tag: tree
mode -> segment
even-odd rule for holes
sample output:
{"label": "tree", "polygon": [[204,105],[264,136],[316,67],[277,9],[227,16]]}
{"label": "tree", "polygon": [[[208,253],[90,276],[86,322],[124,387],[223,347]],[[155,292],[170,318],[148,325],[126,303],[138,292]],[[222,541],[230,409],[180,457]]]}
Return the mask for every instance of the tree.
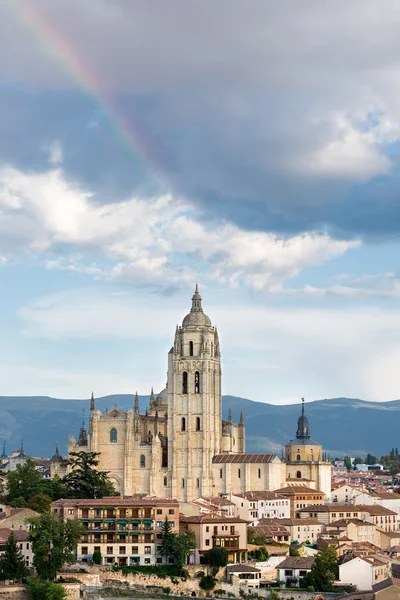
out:
{"label": "tree", "polygon": [[316,591],[332,591],[333,587],[333,582],[338,576],[337,557],[336,552],[333,546],[327,544],[317,555],[311,570],[303,580],[302,587],[306,587],[313,586]]}
{"label": "tree", "polygon": [[375,465],[377,462],[377,457],[374,456],[369,453],[368,452],[365,462],[368,465]]}
{"label": "tree", "polygon": [[348,456],[347,455],[344,459],[344,464],[347,470],[350,471],[352,470],[352,465],[351,458]]}
{"label": "tree", "polygon": [[30,538],[32,542],[32,548],[34,556],[33,563],[40,578],[46,580],[53,580],[56,576],[57,571],[65,564],[69,564],[74,562],[75,558],[73,553],[79,540],[83,534],[85,530],[82,524],[77,520],[68,520],[64,522],[59,521],[53,514],[43,514],[38,517],[35,517],[28,520],[32,527],[30,531]]}
{"label": "tree", "polygon": [[52,500],[52,498],[46,494],[40,493],[35,495],[30,498],[28,504],[28,508],[40,513],[46,513],[50,512],[50,508]]}
{"label": "tree", "polygon": [[162,526],[160,535],[161,535],[160,553],[167,558],[172,557],[173,551],[173,542],[174,534],[172,531],[172,525],[166,516]]}
{"label": "tree", "polygon": [[61,481],[70,488],[72,497],[77,498],[101,498],[105,496],[117,495],[114,486],[108,477],[108,472],[103,472],[96,469],[99,463],[98,457],[100,453],[79,451],[70,453],[70,458],[68,463],[72,470]]}
{"label": "tree", "polygon": [[16,469],[8,474],[7,483],[8,494],[7,498],[9,503],[18,498],[22,498],[27,502],[34,495],[40,492],[43,479],[41,474],[36,469],[35,463],[29,459],[23,464],[17,465]]}
{"label": "tree", "polygon": [[97,565],[101,565],[102,559],[102,555],[100,550],[95,550],[93,553],[92,557],[93,563]]}
{"label": "tree", "polygon": [[202,577],[199,583],[199,587],[204,590],[208,591],[212,590],[215,586],[216,582],[214,578],[210,575],[204,575],[206,576]]}
{"label": "tree", "polygon": [[65,600],[67,597],[66,591],[61,584],[49,581],[45,581],[38,578],[32,578],[27,581],[26,588],[28,594],[29,600]]}
{"label": "tree", "polygon": [[205,563],[211,566],[221,567],[225,567],[228,563],[228,553],[224,547],[214,547],[206,552],[205,557]]}
{"label": "tree", "polygon": [[179,569],[182,569],[183,565],[187,563],[187,560],[190,553],[195,547],[194,538],[195,540],[194,532],[190,530],[182,534],[178,534],[174,533],[172,543],[172,555],[175,562]]}
{"label": "tree", "polygon": [[0,580],[10,580],[14,582],[19,582],[25,579],[29,573],[27,567],[26,567],[24,558],[17,544],[17,541],[14,532],[11,532],[5,544],[4,552],[0,558]]}
{"label": "tree", "polygon": [[361,464],[365,463],[364,462],[364,460],[360,457],[356,457],[353,462],[354,465]]}

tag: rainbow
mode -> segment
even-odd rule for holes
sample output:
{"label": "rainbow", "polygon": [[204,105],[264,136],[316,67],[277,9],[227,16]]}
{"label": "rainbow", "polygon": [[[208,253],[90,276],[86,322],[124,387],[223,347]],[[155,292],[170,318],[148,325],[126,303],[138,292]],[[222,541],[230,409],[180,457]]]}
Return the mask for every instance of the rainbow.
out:
{"label": "rainbow", "polygon": [[162,175],[162,170],[154,162],[154,155],[134,129],[131,122],[123,115],[114,98],[103,89],[98,78],[85,62],[83,57],[77,54],[76,50],[66,37],[44,13],[34,6],[32,0],[12,0],[8,5],[17,19],[31,34],[47,53],[54,58],[62,69],[87,97],[90,103],[105,116],[111,125],[115,135],[123,147],[129,151],[134,159],[136,168],[150,171],[158,184],[162,185],[164,192],[166,184]]}

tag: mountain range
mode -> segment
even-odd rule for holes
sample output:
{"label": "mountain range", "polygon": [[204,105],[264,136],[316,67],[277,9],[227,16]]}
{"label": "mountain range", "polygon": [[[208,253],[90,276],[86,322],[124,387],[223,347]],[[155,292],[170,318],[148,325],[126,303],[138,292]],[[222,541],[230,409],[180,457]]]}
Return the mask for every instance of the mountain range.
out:
{"label": "mountain range", "polygon": [[[313,439],[322,444],[325,450],[335,456],[364,456],[369,452],[379,457],[399,445],[400,415],[400,400],[385,402],[369,402],[357,399],[336,398],[306,402],[306,413],[309,419]],[[38,457],[51,457],[58,441],[61,453],[66,454],[68,435],[72,434],[77,437],[83,420],[88,421],[89,400],[72,400],[38,396],[26,397],[2,396],[0,400],[0,441],[5,440],[7,453],[20,447],[22,439],[26,454]],[[280,455],[284,444],[295,437],[297,421],[301,411],[300,403],[291,405],[275,405],[232,396],[223,396],[223,417],[227,418],[229,407],[232,411],[233,420],[237,421],[242,410],[246,427],[246,452],[273,452]],[[103,411],[117,404],[123,410],[133,407],[134,395],[111,395],[96,399],[96,407]],[[140,396],[139,400],[141,413],[145,410],[150,396]]]}

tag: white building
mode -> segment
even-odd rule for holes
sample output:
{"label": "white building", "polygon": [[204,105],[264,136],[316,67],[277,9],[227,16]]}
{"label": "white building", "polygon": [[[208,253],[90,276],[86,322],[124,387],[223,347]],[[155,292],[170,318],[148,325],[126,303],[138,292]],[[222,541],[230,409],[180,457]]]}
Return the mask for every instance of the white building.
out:
{"label": "white building", "polygon": [[350,584],[356,586],[358,591],[367,591],[372,590],[372,586],[389,577],[390,577],[390,561],[386,561],[382,558],[378,558],[371,556],[365,556],[363,557],[349,557],[349,559],[339,566],[339,582],[345,585]]}
{"label": "white building", "polygon": [[279,564],[277,568],[279,573],[278,577],[279,581],[283,581],[288,587],[299,587],[301,579],[307,575],[310,572],[315,560],[315,557],[287,557],[284,561]]}
{"label": "white building", "polygon": [[4,552],[6,543],[11,533],[13,532],[16,538],[17,544],[24,558],[26,566],[29,568],[33,565],[33,557],[32,546],[31,542],[29,538],[29,532],[26,530],[15,530],[15,531],[10,528],[0,528],[0,557]]}
{"label": "white building", "polygon": [[377,504],[397,513],[400,517],[400,494],[392,492],[372,493],[365,492],[361,492],[358,496],[355,496],[353,500],[353,504],[375,505]]}
{"label": "white building", "polygon": [[268,491],[260,491],[258,492],[246,492],[242,494],[229,494],[229,498],[234,504],[240,517],[249,521],[250,526],[255,526],[263,519],[290,518],[290,500],[274,492]]}

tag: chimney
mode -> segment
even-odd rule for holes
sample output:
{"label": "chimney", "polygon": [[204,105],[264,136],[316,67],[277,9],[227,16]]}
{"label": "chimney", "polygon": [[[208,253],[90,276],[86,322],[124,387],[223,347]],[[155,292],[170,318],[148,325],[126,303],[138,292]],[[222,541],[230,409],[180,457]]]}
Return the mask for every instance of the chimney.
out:
{"label": "chimney", "polygon": [[11,507],[8,505],[6,505],[5,509],[5,513],[6,517],[12,516],[11,515]]}

